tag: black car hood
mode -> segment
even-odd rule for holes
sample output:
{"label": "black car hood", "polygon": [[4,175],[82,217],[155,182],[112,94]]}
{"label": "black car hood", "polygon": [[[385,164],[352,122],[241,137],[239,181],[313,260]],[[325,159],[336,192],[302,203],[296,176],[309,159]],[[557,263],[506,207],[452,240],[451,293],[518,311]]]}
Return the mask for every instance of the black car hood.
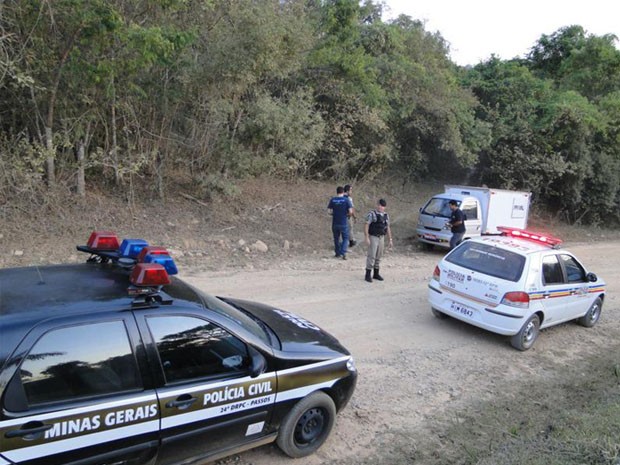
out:
{"label": "black car hood", "polygon": [[236,299],[217,297],[228,303],[255,316],[261,320],[274,331],[280,341],[283,351],[302,353],[335,353],[349,355],[348,351],[341,345],[337,339],[313,323],[293,313],[260,303]]}

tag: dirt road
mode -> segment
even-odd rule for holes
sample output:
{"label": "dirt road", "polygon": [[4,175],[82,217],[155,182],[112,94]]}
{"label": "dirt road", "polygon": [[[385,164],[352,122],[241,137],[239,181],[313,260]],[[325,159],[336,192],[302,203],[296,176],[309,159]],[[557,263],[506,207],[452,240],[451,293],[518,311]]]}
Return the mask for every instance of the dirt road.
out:
{"label": "dirt road", "polygon": [[[620,327],[620,269],[620,243],[567,244],[566,248],[577,254],[588,268],[606,280],[608,295],[600,322],[591,330],[569,323],[542,332],[534,348],[526,352],[519,352],[511,348],[507,339],[450,319],[441,321],[433,317],[426,301],[428,279],[442,254],[438,252],[394,252],[386,257],[382,273],[387,280],[370,284],[363,280],[364,261],[361,249],[354,250],[348,261],[337,260],[327,255],[280,262],[274,269],[259,270],[185,273],[182,277],[206,292],[260,301],[294,312],[316,323],[336,336],[354,355],[359,372],[359,382],[352,401],[337,419],[334,431],[324,446],[314,455],[293,462],[305,465],[358,463],[375,457],[378,463],[408,463],[418,450],[435,447],[432,441],[435,427],[454,420],[454,412],[474,401],[508,393],[523,397],[523,403],[532,401],[518,388],[524,378],[543,383],[554,373],[578,359],[602,350],[618,338]],[[281,465],[294,463],[273,446],[266,446],[222,461],[244,465]]]}

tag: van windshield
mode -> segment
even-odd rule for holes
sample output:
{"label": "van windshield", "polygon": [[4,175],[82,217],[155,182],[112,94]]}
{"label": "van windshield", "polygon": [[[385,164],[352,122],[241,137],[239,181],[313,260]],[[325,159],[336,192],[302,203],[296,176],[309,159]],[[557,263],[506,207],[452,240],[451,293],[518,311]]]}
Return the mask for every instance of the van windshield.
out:
{"label": "van windshield", "polygon": [[449,262],[471,270],[480,272],[491,276],[510,281],[517,282],[521,277],[525,262],[525,257],[510,251],[487,245],[475,242],[465,241],[444,259]]}
{"label": "van windshield", "polygon": [[434,197],[429,201],[423,209],[422,213],[434,216],[438,216],[448,218],[451,216],[451,211],[449,205],[450,199],[437,197]]}

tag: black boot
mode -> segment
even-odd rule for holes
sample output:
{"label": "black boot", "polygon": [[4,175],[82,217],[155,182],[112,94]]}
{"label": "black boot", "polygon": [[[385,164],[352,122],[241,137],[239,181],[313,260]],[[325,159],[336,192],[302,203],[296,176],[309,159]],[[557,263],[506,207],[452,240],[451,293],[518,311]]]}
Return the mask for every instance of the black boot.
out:
{"label": "black boot", "polygon": [[383,281],[384,279],[384,278],[380,276],[378,267],[377,269],[376,267],[374,270],[373,276],[372,278],[377,280],[379,281]]}
{"label": "black boot", "polygon": [[371,269],[366,269],[365,280],[368,282],[372,282],[371,271]]}

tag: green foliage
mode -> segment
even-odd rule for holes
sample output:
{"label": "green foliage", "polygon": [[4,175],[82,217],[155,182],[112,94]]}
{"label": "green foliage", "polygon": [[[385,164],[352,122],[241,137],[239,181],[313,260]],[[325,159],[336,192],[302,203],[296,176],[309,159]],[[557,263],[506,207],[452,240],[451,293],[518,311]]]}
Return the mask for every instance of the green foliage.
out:
{"label": "green foliage", "polygon": [[44,173],[45,153],[44,148],[36,144],[32,144],[25,139],[6,139],[5,135],[0,134],[0,147],[3,147],[0,159],[0,202],[4,204],[13,197],[19,197],[23,199],[33,199],[39,195],[42,189],[42,182]]}
{"label": "green foliage", "polygon": [[[481,103],[477,116],[488,123],[492,129],[491,146],[482,152],[476,175],[481,182],[498,187],[528,189],[537,194],[542,201],[568,221],[575,222],[596,223],[609,216],[619,217],[610,207],[618,195],[618,171],[616,151],[609,139],[611,119],[594,102],[575,90],[565,90],[556,82],[540,79],[533,74],[526,64],[515,61],[505,62],[494,58],[477,66],[467,75],[465,80]],[[566,56],[575,57],[574,50],[567,52],[565,47],[558,47],[549,52],[546,59],[550,60]],[[603,97],[611,114],[617,114],[615,106]],[[538,56],[538,69],[542,69],[541,51]],[[564,67],[562,61],[555,66],[556,72]],[[572,40],[570,44],[580,41]]]}
{"label": "green foliage", "polygon": [[262,170],[272,175],[294,176],[300,173],[308,174],[313,156],[323,143],[325,124],[319,113],[315,111],[311,93],[305,89],[300,89],[293,93],[286,93],[279,97],[265,94],[258,95],[246,108],[247,116],[240,128],[239,135],[245,146],[254,152],[250,155],[250,160],[261,159],[269,159],[271,166]]}
{"label": "green foliage", "polygon": [[19,165],[17,153],[47,156],[47,177],[57,172],[61,179],[74,179],[76,147],[85,147],[86,182],[103,178],[129,190],[136,175],[157,184],[156,192],[163,196],[171,175],[182,173],[200,186],[226,186],[231,178],[255,175],[325,177],[360,179],[394,167],[407,178],[440,177],[456,182],[482,182],[498,187],[527,189],[570,222],[595,223],[620,217],[614,206],[620,201],[620,55],[613,35],[593,36],[576,24],[541,37],[524,60],[504,61],[494,58],[471,69],[460,69],[449,60],[450,47],[439,33],[426,31],[423,21],[403,15],[389,22],[382,21],[382,3],[371,0],[245,0],[233,1],[193,0],[8,0],[2,3],[0,32],[0,136],[9,141],[18,141],[19,152],[3,148],[6,192],[19,192],[8,173],[12,168],[24,174],[33,169],[28,185],[41,180],[40,166],[24,155],[25,164]]}

